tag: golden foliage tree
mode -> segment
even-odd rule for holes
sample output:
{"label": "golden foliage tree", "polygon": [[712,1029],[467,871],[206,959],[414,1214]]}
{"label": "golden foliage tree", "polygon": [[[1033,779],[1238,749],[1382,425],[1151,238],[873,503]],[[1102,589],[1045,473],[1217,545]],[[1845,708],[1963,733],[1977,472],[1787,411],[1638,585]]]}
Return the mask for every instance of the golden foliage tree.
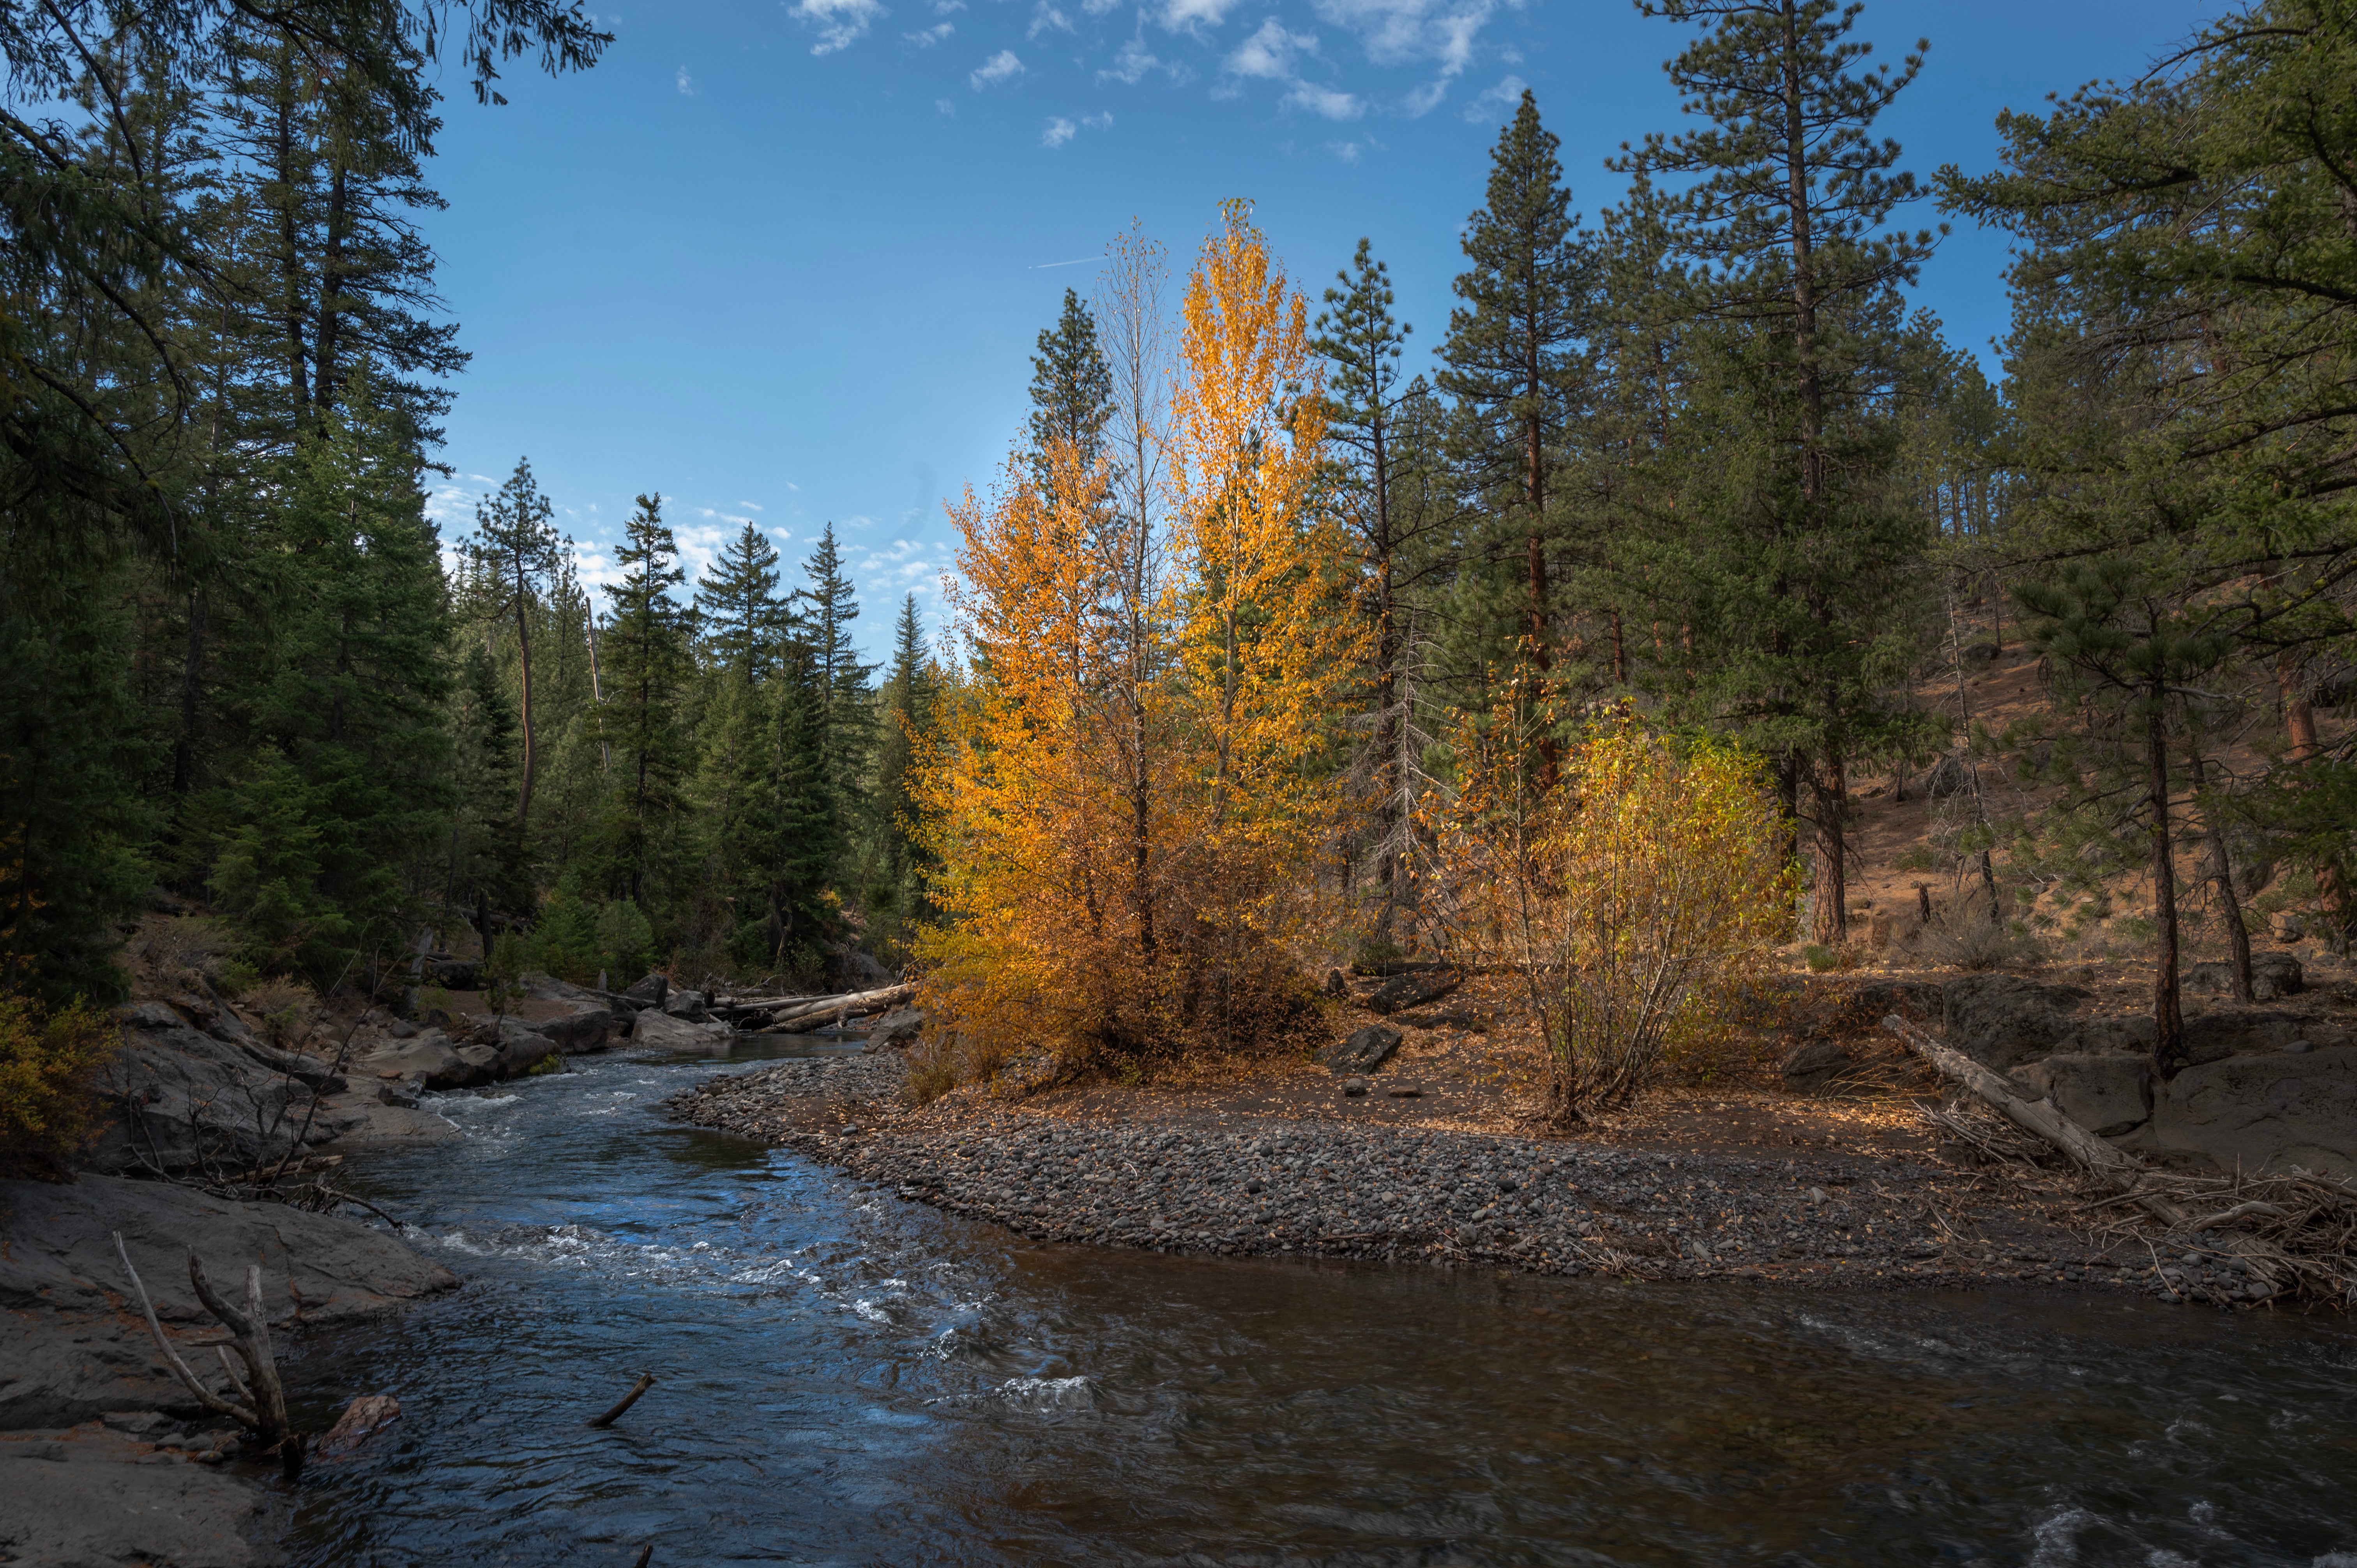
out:
{"label": "golden foliage tree", "polygon": [[1231,1048],[1267,1038],[1300,1005],[1305,983],[1288,950],[1307,912],[1300,894],[1328,806],[1327,723],[1357,656],[1357,634],[1321,575],[1340,544],[1311,508],[1323,435],[1304,346],[1306,310],[1237,203],[1203,248],[1185,294],[1180,373],[1166,425],[1167,483],[1152,493],[1061,443],[1010,459],[997,494],[953,505],[963,584],[952,594],[970,650],[971,675],[948,696],[918,794],[938,866],[931,896],[949,918],[923,940],[929,1004],[954,1019],[983,1072],[1019,1041],[1047,1043],[1068,1064],[1206,1046]]}
{"label": "golden foliage tree", "polygon": [[1546,1047],[1548,1112],[1566,1123],[1626,1104],[1655,1081],[1667,1063],[1704,1053],[1726,1039],[1744,993],[1763,973],[1773,944],[1787,935],[1792,872],[1783,855],[1784,824],[1756,759],[1715,740],[1669,741],[1622,719],[1568,746],[1555,788],[1542,789],[1529,770],[1538,765],[1502,714],[1500,724],[1462,742],[1469,766],[1452,839],[1453,877],[1465,902],[1467,948],[1480,949],[1522,974]]}

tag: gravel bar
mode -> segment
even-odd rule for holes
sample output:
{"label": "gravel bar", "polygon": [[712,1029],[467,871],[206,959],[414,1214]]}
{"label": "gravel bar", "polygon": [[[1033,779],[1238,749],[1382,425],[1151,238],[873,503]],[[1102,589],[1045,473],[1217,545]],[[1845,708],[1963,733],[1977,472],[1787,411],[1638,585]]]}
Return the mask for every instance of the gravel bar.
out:
{"label": "gravel bar", "polygon": [[2155,1253],[2137,1242],[2099,1244],[2046,1220],[2030,1204],[1965,1189],[1956,1171],[1914,1162],[1825,1155],[1783,1159],[1634,1150],[1575,1142],[1423,1128],[1271,1119],[1229,1127],[1068,1118],[963,1094],[915,1112],[899,1107],[900,1057],[886,1054],[790,1060],[707,1081],[664,1102],[678,1119],[795,1151],[954,1214],[997,1222],[1033,1239],[1215,1255],[1291,1255],[1490,1266],[1547,1273],[1672,1280],[1736,1278],[1853,1286],[2029,1282],[2241,1305],[2266,1298],[2223,1255]]}

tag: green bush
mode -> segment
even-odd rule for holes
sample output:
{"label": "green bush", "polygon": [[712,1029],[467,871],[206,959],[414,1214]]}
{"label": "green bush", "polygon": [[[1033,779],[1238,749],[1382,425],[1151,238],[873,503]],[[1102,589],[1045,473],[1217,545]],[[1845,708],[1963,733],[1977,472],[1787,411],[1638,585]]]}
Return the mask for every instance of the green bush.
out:
{"label": "green bush", "polygon": [[1839,955],[1827,946],[1812,943],[1803,949],[1803,957],[1807,966],[1812,972],[1822,972],[1835,969],[1839,964]]}
{"label": "green bush", "polygon": [[119,1031],[109,1018],[80,1000],[49,1011],[21,996],[0,996],[0,1176],[70,1180],[70,1161],[88,1142],[96,1080],[118,1046]]}

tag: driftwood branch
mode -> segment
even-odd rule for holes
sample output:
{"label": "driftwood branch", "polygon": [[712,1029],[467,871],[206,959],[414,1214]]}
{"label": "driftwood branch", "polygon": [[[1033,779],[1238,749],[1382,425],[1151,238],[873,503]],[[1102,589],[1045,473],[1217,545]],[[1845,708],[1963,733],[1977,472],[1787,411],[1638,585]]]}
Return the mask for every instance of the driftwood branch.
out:
{"label": "driftwood branch", "polygon": [[[227,1416],[253,1433],[263,1448],[277,1448],[285,1472],[290,1478],[299,1473],[303,1459],[303,1440],[292,1431],[271,1345],[259,1264],[248,1267],[245,1310],[233,1308],[213,1290],[193,1249],[188,1251],[191,1284],[202,1306],[233,1336],[229,1347],[217,1348],[231,1388],[246,1402],[242,1404],[224,1399],[203,1384],[165,1337],[151,1300],[128,1255],[119,1231],[113,1237],[121,1263],[139,1301],[151,1334],[173,1372],[208,1411]],[[228,1356],[232,1348],[246,1369],[242,1378]]]}
{"label": "driftwood branch", "polygon": [[651,1373],[641,1373],[636,1382],[621,1400],[609,1409],[587,1423],[593,1428],[608,1428],[624,1413],[655,1383],[656,1380]]}
{"label": "driftwood branch", "polygon": [[231,1418],[248,1429],[260,1430],[260,1418],[256,1412],[224,1400],[206,1386],[188,1367],[165,1336],[152,1303],[135,1267],[131,1263],[119,1231],[113,1235],[121,1262],[140,1304],[154,1339],[172,1371],[207,1410]]}

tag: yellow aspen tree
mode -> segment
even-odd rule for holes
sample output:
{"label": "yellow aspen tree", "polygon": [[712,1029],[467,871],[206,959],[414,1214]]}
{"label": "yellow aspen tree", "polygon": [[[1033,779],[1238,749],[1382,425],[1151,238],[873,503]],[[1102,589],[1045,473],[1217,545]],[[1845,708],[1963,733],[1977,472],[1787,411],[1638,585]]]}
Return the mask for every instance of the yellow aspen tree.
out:
{"label": "yellow aspen tree", "polygon": [[951,594],[968,639],[974,676],[939,727],[940,739],[920,772],[918,792],[938,869],[931,895],[950,920],[920,940],[931,999],[979,1048],[983,1070],[1018,1040],[1039,1040],[1070,1056],[1134,1046],[1154,1036],[1158,999],[1153,915],[1175,841],[1195,836],[1179,802],[1151,801],[1152,842],[1138,847],[1139,789],[1159,796],[1191,771],[1180,757],[1150,755],[1141,769],[1129,753],[1164,751],[1161,693],[1129,690],[1134,660],[1108,608],[1121,602],[1102,525],[1112,479],[1105,464],[1081,465],[1068,443],[1049,449],[1044,477],[1023,456],[1010,460],[1003,490],[986,505],[970,493],[949,510],[963,538],[958,558],[963,580]]}
{"label": "yellow aspen tree", "polygon": [[1252,222],[1250,204],[1232,200],[1200,251],[1183,298],[1182,374],[1174,401],[1169,472],[1178,553],[1188,585],[1179,644],[1190,708],[1211,756],[1207,804],[1223,851],[1308,859],[1330,789],[1319,758],[1348,680],[1361,660],[1362,635],[1335,607],[1325,575],[1347,554],[1338,526],[1315,507],[1326,434],[1318,366],[1307,349],[1307,307]]}

